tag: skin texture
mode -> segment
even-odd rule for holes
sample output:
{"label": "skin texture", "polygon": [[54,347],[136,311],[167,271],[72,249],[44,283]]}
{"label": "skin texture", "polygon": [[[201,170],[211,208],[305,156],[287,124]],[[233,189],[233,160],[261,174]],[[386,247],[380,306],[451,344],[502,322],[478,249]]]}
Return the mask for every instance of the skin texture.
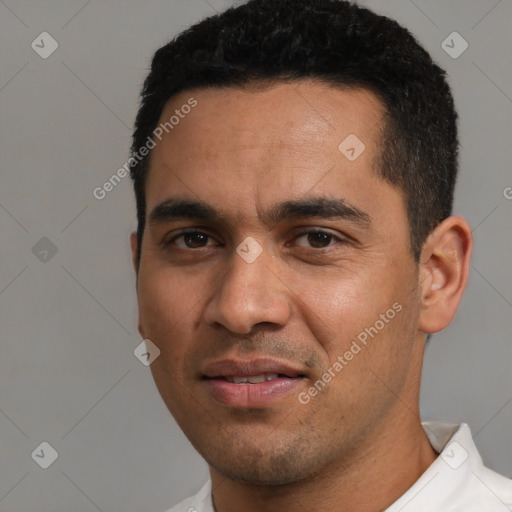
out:
{"label": "skin texture", "polygon": [[[371,92],[336,88],[306,80],[290,84],[280,83],[267,88],[193,90],[170,99],[161,116],[163,122],[193,95],[199,104],[152,150],[146,193],[148,218],[155,207],[172,196],[207,203],[221,214],[215,221],[190,218],[146,223],[137,282],[140,333],[162,351],[150,367],[158,390],[181,428],[209,465],[217,511],[379,511],[390,505],[418,479],[436,457],[421,426],[418,402],[425,338],[450,324],[465,287],[471,250],[471,230],[462,217],[451,217],[440,224],[425,243],[419,264],[412,258],[403,192],[382,180],[374,169],[382,127],[383,106]],[[294,391],[263,407],[229,407],[211,398],[201,374],[210,361],[227,358],[247,359],[267,355],[290,363],[305,376]],[[262,214],[279,202],[311,198],[341,199],[366,214],[368,223],[349,218],[304,217],[271,222]],[[396,303],[402,308],[306,405],[299,402],[297,392],[306,392],[347,351],[360,332],[374,325]],[[355,134],[366,146],[357,160],[349,161],[337,147],[350,134]],[[264,250],[254,262],[248,264],[235,250],[248,237],[254,238]],[[194,228],[207,236],[192,239],[177,238],[181,228]],[[314,227],[327,235],[309,237],[304,232]],[[136,269],[136,234],[131,239]]]}

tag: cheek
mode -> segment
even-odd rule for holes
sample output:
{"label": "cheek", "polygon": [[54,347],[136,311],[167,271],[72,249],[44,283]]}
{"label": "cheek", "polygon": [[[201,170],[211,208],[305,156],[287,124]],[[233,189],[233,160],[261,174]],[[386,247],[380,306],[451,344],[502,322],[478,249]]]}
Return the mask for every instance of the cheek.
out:
{"label": "cheek", "polygon": [[[187,400],[188,381],[182,370],[188,365],[190,345],[188,341],[193,335],[193,329],[190,324],[196,311],[193,304],[198,301],[192,294],[187,292],[187,287],[179,280],[165,272],[143,272],[139,275],[138,294],[140,322],[146,338],[150,339],[160,349],[160,354],[151,365],[150,369],[155,383],[163,400],[173,415],[177,415],[183,407],[183,400]],[[176,393],[176,388],[182,391]]]}
{"label": "cheek", "polygon": [[[152,340],[162,350],[172,344],[178,346],[183,345],[173,341],[182,338],[186,331],[184,327],[194,321],[194,316],[197,312],[197,306],[201,295],[197,290],[197,286],[192,285],[182,278],[178,278],[175,273],[156,271],[141,269],[137,292],[138,297],[140,321],[146,337]],[[189,326],[188,331],[192,331]]]}
{"label": "cheek", "polygon": [[146,332],[146,334],[149,338],[158,329],[173,323],[172,321],[175,314],[176,301],[172,290],[174,287],[172,281],[142,272],[139,276],[138,291],[138,296],[139,312],[142,325]]}
{"label": "cheek", "polygon": [[336,271],[326,272],[305,278],[303,274],[300,279],[295,278],[293,287],[296,297],[300,298],[296,303],[304,320],[314,331],[315,338],[321,343],[332,358],[344,352],[345,348],[359,333],[379,319],[379,315],[392,307],[393,302],[389,284],[384,283],[382,277],[368,272],[350,272],[342,270]]}

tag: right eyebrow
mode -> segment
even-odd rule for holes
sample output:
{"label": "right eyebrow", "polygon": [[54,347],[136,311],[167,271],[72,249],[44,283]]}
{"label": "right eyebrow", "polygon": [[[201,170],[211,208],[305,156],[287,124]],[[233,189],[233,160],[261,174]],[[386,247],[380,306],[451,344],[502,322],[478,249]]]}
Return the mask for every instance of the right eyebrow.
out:
{"label": "right eyebrow", "polygon": [[191,219],[207,220],[211,221],[215,220],[219,220],[220,217],[215,209],[204,203],[198,201],[174,198],[169,198],[157,205],[151,212],[149,219],[149,224],[156,224],[170,222],[181,219]]}

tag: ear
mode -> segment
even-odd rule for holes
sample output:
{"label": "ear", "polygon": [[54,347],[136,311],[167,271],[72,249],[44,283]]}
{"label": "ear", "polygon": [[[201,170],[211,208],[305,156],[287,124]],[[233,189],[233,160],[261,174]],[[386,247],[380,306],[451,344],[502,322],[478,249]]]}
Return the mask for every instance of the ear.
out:
{"label": "ear", "polygon": [[471,229],[466,220],[461,217],[453,216],[442,221],[429,236],[424,244],[420,259],[420,291],[421,307],[419,321],[419,330],[426,333],[435,333],[447,327],[453,319],[465,289],[468,278],[473,243]]}
{"label": "ear", "polygon": [[[132,258],[132,262],[136,275],[136,282],[138,282],[138,272],[139,264],[137,256],[138,248],[137,232],[132,232],[130,236],[130,242]],[[146,339],[142,325],[140,314],[139,310],[138,319],[138,330],[143,339]]]}
{"label": "ear", "polygon": [[138,245],[137,234],[136,232],[132,232],[130,236],[130,242],[132,258],[132,264],[137,275],[138,273],[138,262],[137,257]]}

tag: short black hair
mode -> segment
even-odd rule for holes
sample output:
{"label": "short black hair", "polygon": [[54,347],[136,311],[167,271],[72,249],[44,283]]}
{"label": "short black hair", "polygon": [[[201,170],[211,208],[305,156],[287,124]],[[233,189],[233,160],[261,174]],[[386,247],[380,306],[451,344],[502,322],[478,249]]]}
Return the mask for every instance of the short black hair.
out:
{"label": "short black hair", "polygon": [[[156,52],[141,92],[141,104],[136,118],[132,147],[132,155],[138,152],[155,130],[166,102],[177,93],[196,88],[224,88],[288,82],[304,79],[318,79],[330,85],[371,90],[381,101],[386,111],[380,144],[380,156],[375,168],[382,178],[402,190],[406,199],[412,255],[418,263],[422,246],[428,235],[439,223],[451,214],[458,162],[457,115],[445,72],[436,65],[410,32],[391,19],[345,0],[252,0],[204,20],[190,27]],[[137,205],[139,261],[146,215],[145,186],[149,166],[148,157],[130,160]]]}

